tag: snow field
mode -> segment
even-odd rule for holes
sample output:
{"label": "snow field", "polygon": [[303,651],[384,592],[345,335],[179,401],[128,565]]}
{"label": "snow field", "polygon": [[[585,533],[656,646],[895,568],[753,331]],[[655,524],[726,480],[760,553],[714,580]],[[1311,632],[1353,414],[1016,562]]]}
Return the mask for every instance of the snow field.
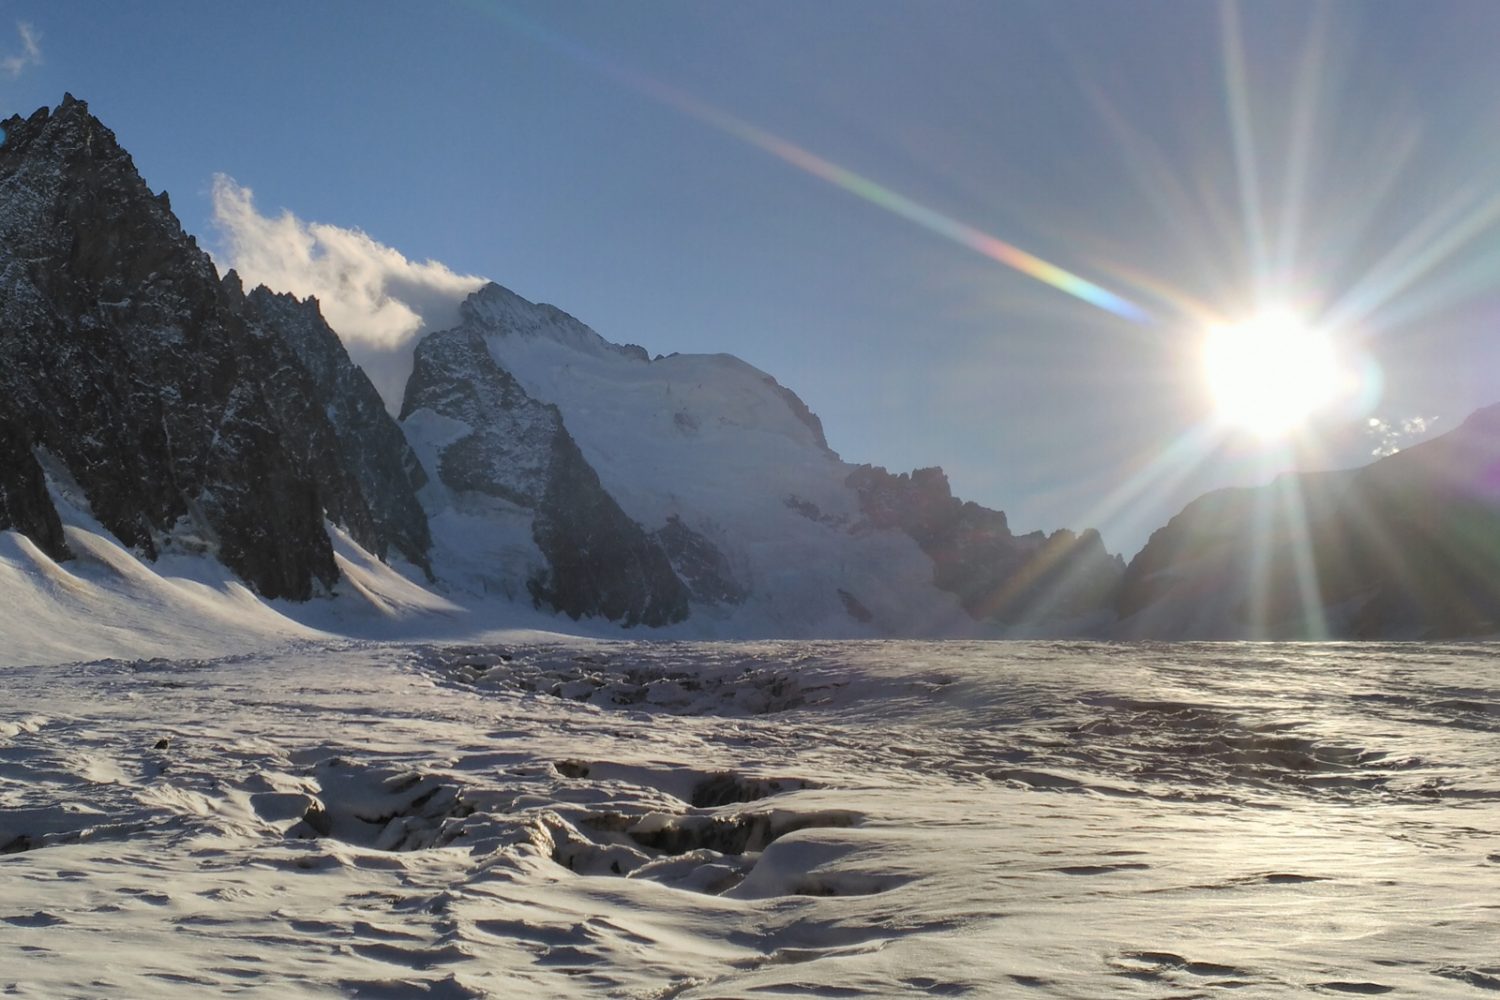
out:
{"label": "snow field", "polygon": [[1477,996],[1500,981],[1492,950],[1500,875],[1497,651],[1492,647],[1173,645],[1149,647],[1048,643],[627,643],[584,640],[459,645],[299,640],[279,651],[208,660],[112,661],[5,670],[0,754],[0,983],[15,996],[715,997],[740,996]]}

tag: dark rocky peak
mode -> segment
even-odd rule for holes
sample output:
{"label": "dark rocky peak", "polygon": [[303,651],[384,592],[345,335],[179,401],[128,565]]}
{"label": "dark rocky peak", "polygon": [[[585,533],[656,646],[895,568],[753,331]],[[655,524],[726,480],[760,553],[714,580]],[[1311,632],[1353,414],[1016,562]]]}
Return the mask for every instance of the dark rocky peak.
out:
{"label": "dark rocky peak", "polygon": [[1004,513],[953,497],[947,477],[937,466],[895,476],[881,467],[862,465],[851,472],[845,483],[855,491],[868,526],[899,530],[911,537],[934,562],[934,585],[955,595],[973,617],[1010,625],[1040,624],[1102,612],[1108,608],[1124,568],[1123,561],[1105,551],[1101,537],[1092,529],[1079,535],[1063,529],[1048,536],[1038,531],[1018,538],[1010,530]]}
{"label": "dark rocky peak", "polygon": [[245,296],[242,277],[233,269],[229,269],[221,279],[220,284],[226,295],[237,302],[243,300]]}
{"label": "dark rocky peak", "polygon": [[939,466],[918,469],[909,474],[893,474],[878,466],[860,465],[849,476],[846,483],[858,492],[864,516],[876,527],[899,529],[924,545],[950,533],[961,518],[971,531],[981,531],[994,538],[1011,538],[1005,513],[954,498],[947,476]]}
{"label": "dark rocky peak", "polygon": [[372,395],[378,401],[378,394],[370,382],[354,364],[340,338],[324,320],[317,298],[300,299],[289,293],[278,293],[261,284],[247,294],[242,292],[242,283],[237,273],[231,270],[222,282],[227,294],[238,294],[245,302],[254,318],[275,328],[277,334],[296,354],[299,360],[320,383],[331,383],[338,378],[348,378],[351,392],[368,400]]}
{"label": "dark rocky peak", "polygon": [[[116,537],[148,559],[179,543],[204,546],[266,597],[306,598],[339,578],[324,520],[327,516],[379,552],[386,537],[419,560],[426,524],[394,529],[377,481],[364,475],[370,463],[403,466],[401,455],[349,459],[349,444],[365,434],[345,412],[363,380],[314,310],[259,308],[246,297],[237,276],[222,282],[209,258],[181,228],[165,200],[152,194],[111,132],[70,96],[56,110],[9,121],[0,154],[0,393],[26,437],[11,436],[8,446],[43,453],[77,482],[79,501]],[[0,489],[9,497],[35,497],[29,464],[0,463]],[[399,430],[374,431],[372,451],[392,451]]]}
{"label": "dark rocky peak", "polygon": [[[4,122],[5,140],[0,146],[0,194],[10,210],[0,221],[0,237],[17,258],[65,257],[67,283],[85,283],[106,299],[153,276],[184,269],[199,281],[217,278],[212,264],[180,226],[165,195],[153,195],[111,130],[89,112],[86,102],[68,96],[51,114],[44,107],[23,121],[18,115]],[[177,256],[167,254],[164,244],[183,245],[193,253]],[[33,276],[46,285],[47,273],[39,272]]]}
{"label": "dark rocky peak", "polygon": [[66,145],[76,148],[80,145],[87,145],[89,134],[102,132],[115,149],[119,148],[111,132],[89,113],[87,102],[76,99],[67,91],[55,112],[45,106],[39,108],[28,117],[14,115],[0,123],[5,132],[5,145],[8,152],[17,152],[28,146],[47,130],[55,137],[68,133],[75,135],[75,141]]}
{"label": "dark rocky peak", "polygon": [[[369,514],[368,522],[351,518],[345,522],[357,542],[383,559],[391,547],[430,574],[427,555],[431,542],[428,522],[416,494],[428,480],[425,471],[364,371],[353,362],[339,337],[325,322],[316,298],[301,300],[290,294],[273,292],[262,284],[244,297],[244,313],[253,326],[274,343],[285,346],[312,382],[304,394],[330,426],[336,443],[331,462],[320,461],[313,466],[331,503],[331,516],[347,495],[349,481]],[[232,295],[241,283],[232,270],[223,283]],[[348,477],[343,481],[333,475],[335,468]]]}
{"label": "dark rocky peak", "polygon": [[[148,189],[113,136],[79,101],[70,100],[50,114],[39,112],[11,131],[0,151],[0,389],[37,448],[44,448],[75,477],[95,517],[121,541],[154,559],[180,521],[192,521],[194,535],[215,539],[220,558],[267,596],[310,597],[315,580],[328,585],[338,578],[316,489],[278,432],[281,411],[266,397],[265,384],[277,367],[272,353],[254,343],[220,287],[212,265]],[[292,557],[282,549],[304,546]]]}
{"label": "dark rocky peak", "polygon": [[637,345],[618,345],[606,340],[581,321],[551,305],[533,303],[498,284],[491,282],[470,295],[460,307],[461,325],[491,334],[550,340],[586,354],[599,355],[617,355],[643,362],[649,362],[649,354]]}
{"label": "dark rocky peak", "polygon": [[1261,487],[1217,490],[1194,500],[1157,532],[1130,563],[1117,602],[1123,635],[1168,638],[1433,638],[1489,636],[1500,632],[1500,427],[1500,406],[1478,411],[1456,429],[1355,470],[1286,474]]}

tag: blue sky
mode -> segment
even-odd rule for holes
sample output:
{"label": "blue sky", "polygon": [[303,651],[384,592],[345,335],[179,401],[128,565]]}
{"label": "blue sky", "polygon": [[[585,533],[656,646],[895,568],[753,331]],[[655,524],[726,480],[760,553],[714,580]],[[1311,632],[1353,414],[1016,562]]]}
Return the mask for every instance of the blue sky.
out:
{"label": "blue sky", "polygon": [[[186,228],[221,253],[212,193],[217,173],[253,190],[258,211],[360,230],[416,262],[431,259],[567,309],[611,339],[666,351],[732,352],[768,371],[808,400],[844,458],[902,469],[941,464],[961,496],[1007,510],[1017,530],[1098,524],[1111,548],[1131,553],[1186,500],[1210,487],[1257,481],[1280,467],[1360,464],[1382,443],[1371,418],[1397,429],[1413,417],[1440,431],[1500,396],[1497,340],[1500,190],[1500,5],[1483,0],[1430,3],[987,2],[533,3],[112,3],[0,0],[0,113],[28,113],[73,91],[116,132],[153,188],[168,190]],[[1195,361],[1201,324],[1182,301],[1231,320],[1268,297],[1316,313],[1359,304],[1340,335],[1379,365],[1381,392],[1325,421],[1291,451],[1235,436],[1192,449],[1181,442],[1209,413]],[[1057,291],[689,113],[663,93],[748,124],[957,222],[1010,243],[1138,303],[1149,319],[1135,323]]]}

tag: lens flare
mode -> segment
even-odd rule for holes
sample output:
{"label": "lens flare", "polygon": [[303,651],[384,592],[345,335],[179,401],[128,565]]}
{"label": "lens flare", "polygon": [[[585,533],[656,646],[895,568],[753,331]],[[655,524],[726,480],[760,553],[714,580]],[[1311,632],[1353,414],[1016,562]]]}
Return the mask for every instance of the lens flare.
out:
{"label": "lens flare", "polygon": [[1264,438],[1279,437],[1301,426],[1310,416],[1332,403],[1342,392],[1346,380],[1344,368],[1327,333],[1307,324],[1288,311],[1274,309],[1239,324],[1211,327],[1204,342],[1203,359],[1206,381],[1224,423],[1252,431]]}
{"label": "lens flare", "polygon": [[1135,323],[1148,323],[1151,317],[1138,305],[1121,296],[999,238],[953,218],[712,105],[610,59],[507,8],[488,3],[471,2],[470,7],[499,20],[555,52],[653,100],[758,149],[889,212],[1089,304]]}

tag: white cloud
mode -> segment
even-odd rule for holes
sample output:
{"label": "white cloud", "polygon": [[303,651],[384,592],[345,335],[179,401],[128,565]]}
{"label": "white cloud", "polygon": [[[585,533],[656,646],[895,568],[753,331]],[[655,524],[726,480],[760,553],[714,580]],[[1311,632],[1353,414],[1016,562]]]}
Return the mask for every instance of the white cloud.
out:
{"label": "white cloud", "polygon": [[8,55],[0,59],[0,71],[12,78],[16,78],[27,69],[42,63],[42,55],[39,44],[41,36],[29,22],[19,21],[16,26],[22,45],[22,51],[18,54]]}
{"label": "white cloud", "polygon": [[1410,440],[1424,436],[1431,430],[1439,418],[1435,416],[1418,416],[1389,420],[1372,416],[1367,420],[1367,433],[1377,442],[1371,452],[1374,457],[1383,457],[1397,453]]}
{"label": "white cloud", "polygon": [[216,176],[213,189],[214,220],[223,242],[221,269],[235,268],[248,289],[261,283],[278,292],[317,296],[323,315],[354,359],[366,372],[393,414],[398,411],[410,372],[415,343],[429,331],[456,326],[460,302],[486,282],[482,277],[458,274],[437,261],[414,262],[359,230],[303,221],[287,210],[274,218],[257,212],[252,191],[222,174]]}

